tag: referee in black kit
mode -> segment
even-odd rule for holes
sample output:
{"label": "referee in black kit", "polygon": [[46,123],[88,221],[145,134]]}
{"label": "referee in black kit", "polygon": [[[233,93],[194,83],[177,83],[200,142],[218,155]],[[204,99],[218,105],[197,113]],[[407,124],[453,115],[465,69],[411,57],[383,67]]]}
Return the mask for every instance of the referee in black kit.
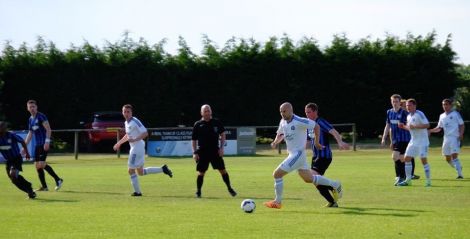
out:
{"label": "referee in black kit", "polygon": [[225,168],[225,165],[222,157],[224,153],[225,135],[225,129],[221,122],[217,119],[212,118],[212,111],[210,106],[208,104],[201,106],[201,112],[202,119],[196,122],[194,125],[192,133],[192,141],[193,159],[197,162],[196,170],[198,171],[197,182],[197,188],[196,197],[201,198],[201,190],[203,183],[205,173],[209,167],[209,163],[211,163],[213,169],[218,169],[224,181],[231,196],[235,197],[237,194],[231,186],[229,176]]}

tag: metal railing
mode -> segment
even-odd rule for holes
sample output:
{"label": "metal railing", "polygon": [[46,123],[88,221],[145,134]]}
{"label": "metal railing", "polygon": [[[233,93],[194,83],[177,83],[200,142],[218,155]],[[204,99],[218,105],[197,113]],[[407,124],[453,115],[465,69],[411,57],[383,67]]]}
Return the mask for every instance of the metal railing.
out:
{"label": "metal railing", "polygon": [[[99,132],[110,132],[110,129],[52,129],[53,134],[52,136],[54,139],[54,133],[74,133],[73,142],[73,150],[74,158],[77,160],[79,156],[80,140],[80,133]],[[354,123],[343,123],[339,124],[332,124],[333,127],[349,126],[353,128],[351,133],[353,150],[356,151],[356,143],[357,139],[356,124]],[[226,128],[247,127],[253,127],[257,129],[271,129],[275,132],[278,126],[226,126]],[[162,130],[183,129],[192,129],[192,127],[160,127],[158,128],[146,128],[149,130]],[[115,128],[112,130],[116,132],[116,142],[121,139],[121,135],[120,131],[124,129],[120,128]],[[121,152],[119,149],[116,153],[118,159],[121,155]],[[278,150],[281,154],[281,146],[279,146]],[[28,132],[26,131],[15,131],[18,132]]]}

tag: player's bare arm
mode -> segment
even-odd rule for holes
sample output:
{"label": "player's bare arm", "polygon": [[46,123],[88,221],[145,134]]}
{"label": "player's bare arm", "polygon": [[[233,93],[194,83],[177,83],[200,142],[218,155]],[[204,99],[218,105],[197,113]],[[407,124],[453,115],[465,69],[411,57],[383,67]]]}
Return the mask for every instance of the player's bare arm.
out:
{"label": "player's bare arm", "polygon": [[123,143],[127,142],[129,139],[128,135],[126,133],[113,147],[114,150],[117,151]]}
{"label": "player's bare arm", "polygon": [[325,147],[319,143],[320,133],[320,127],[317,123],[314,128],[314,136],[315,134],[314,141],[315,147],[319,150],[323,149]]}
{"label": "player's bare arm", "polygon": [[385,146],[386,139],[389,134],[390,130],[390,126],[387,122],[386,124],[382,135],[381,145],[384,146]]}
{"label": "player's bare arm", "polygon": [[199,156],[197,152],[197,140],[192,140],[192,144],[193,158],[196,162],[199,160]]}
{"label": "player's bare arm", "polygon": [[50,143],[51,133],[52,133],[50,125],[48,121],[43,122],[42,124],[46,131],[46,137],[44,146],[44,150],[47,151],[48,151],[50,147]]}
{"label": "player's bare arm", "polygon": [[220,157],[222,157],[224,154],[224,147],[226,139],[225,131],[224,133],[223,131],[220,135],[219,139],[220,141],[220,146],[218,152]]}
{"label": "player's bare arm", "polygon": [[271,144],[271,146],[273,149],[276,148],[279,143],[282,142],[283,138],[284,140],[284,134],[277,134],[274,140]]}
{"label": "player's bare arm", "polygon": [[345,143],[342,139],[342,137],[334,128],[329,131],[329,132],[335,139],[337,142],[340,150],[348,150],[349,148],[349,144]]}

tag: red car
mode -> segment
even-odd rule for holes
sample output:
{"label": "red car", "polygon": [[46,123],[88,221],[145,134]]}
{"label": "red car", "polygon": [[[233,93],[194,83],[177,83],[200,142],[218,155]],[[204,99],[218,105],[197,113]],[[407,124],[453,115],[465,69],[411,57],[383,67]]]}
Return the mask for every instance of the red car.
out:
{"label": "red car", "polygon": [[82,142],[90,149],[102,142],[116,142],[117,138],[117,131],[119,130],[120,137],[124,136],[125,133],[124,128],[124,122],[125,120],[121,112],[106,111],[104,112],[97,112],[93,113],[92,117],[80,123],[84,129],[93,129],[90,131],[85,132]]}

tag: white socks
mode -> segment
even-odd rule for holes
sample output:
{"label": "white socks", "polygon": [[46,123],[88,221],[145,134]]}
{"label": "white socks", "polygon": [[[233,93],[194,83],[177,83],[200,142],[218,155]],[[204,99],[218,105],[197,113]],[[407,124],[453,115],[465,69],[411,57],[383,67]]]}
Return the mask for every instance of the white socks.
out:
{"label": "white socks", "polygon": [[427,180],[430,180],[431,176],[430,171],[430,166],[429,164],[425,164],[424,166],[423,164],[425,175]]}
{"label": "white socks", "polygon": [[458,176],[463,177],[462,172],[462,167],[459,159],[457,158],[456,158],[452,160],[453,165],[454,165],[456,170],[458,174]]}
{"label": "white socks", "polygon": [[281,203],[282,199],[283,189],[283,179],[281,178],[275,178],[275,185],[274,183],[275,189],[275,195],[276,193],[275,201],[279,203]]}
{"label": "white socks", "polygon": [[132,174],[131,176],[130,174],[131,182],[131,183],[134,189],[134,192],[139,193],[141,193],[140,186],[138,179],[138,175],[136,174]]}
{"label": "white socks", "polygon": [[144,175],[151,174],[155,174],[164,172],[162,171],[164,170],[160,167],[148,167],[143,169],[144,171]]}
{"label": "white socks", "polygon": [[409,162],[405,162],[405,169],[406,177],[406,181],[412,180],[412,163],[411,161]]}
{"label": "white socks", "polygon": [[323,176],[319,175],[314,175],[312,179],[314,185],[319,185],[330,186],[334,188],[336,188],[338,186],[336,182],[335,184],[335,181],[327,178]]}

